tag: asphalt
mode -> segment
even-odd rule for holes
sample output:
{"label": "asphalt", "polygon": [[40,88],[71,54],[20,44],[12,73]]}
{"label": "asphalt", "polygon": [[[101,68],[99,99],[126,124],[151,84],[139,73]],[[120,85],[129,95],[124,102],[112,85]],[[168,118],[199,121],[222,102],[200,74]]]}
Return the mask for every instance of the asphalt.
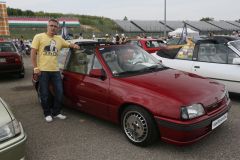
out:
{"label": "asphalt", "polygon": [[165,160],[240,160],[240,145],[239,141],[240,137],[240,117],[240,95],[236,94],[231,94],[232,106],[228,116],[228,120],[222,125],[216,128],[210,135],[198,142],[192,145],[181,147],[169,144],[159,141],[155,144],[146,148],[138,147],[129,143],[121,131],[119,126],[103,120],[94,117],[70,108],[64,108],[63,112],[69,117],[65,120],[60,120],[56,119],[51,123],[45,123],[41,107],[38,102],[36,93],[31,82],[31,75],[32,71],[29,57],[25,56],[24,58],[26,71],[26,75],[24,79],[19,79],[13,76],[0,76],[0,95],[10,106],[17,119],[21,122],[28,136],[28,139],[26,145],[26,160],[124,160],[131,160],[135,159],[142,160],[154,160],[158,159]]}

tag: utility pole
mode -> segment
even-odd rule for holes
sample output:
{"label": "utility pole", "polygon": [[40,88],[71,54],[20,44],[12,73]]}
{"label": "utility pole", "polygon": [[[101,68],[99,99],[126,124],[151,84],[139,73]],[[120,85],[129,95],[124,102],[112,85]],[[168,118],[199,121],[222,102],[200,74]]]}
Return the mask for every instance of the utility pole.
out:
{"label": "utility pole", "polygon": [[167,30],[166,17],[166,0],[164,0],[164,27],[165,25],[164,30],[164,34],[165,40],[167,37],[167,32],[166,34]]}

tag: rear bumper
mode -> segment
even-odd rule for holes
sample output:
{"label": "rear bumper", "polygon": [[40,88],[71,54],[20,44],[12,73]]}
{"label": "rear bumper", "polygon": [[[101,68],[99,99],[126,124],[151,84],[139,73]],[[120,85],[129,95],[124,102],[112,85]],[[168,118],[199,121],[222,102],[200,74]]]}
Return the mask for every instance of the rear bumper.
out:
{"label": "rear bumper", "polygon": [[167,142],[179,145],[184,145],[191,144],[201,139],[206,136],[213,131],[212,128],[212,121],[216,120],[217,119],[223,115],[228,112],[231,106],[228,102],[228,106],[222,109],[218,112],[213,115],[207,116],[207,118],[196,123],[187,123],[187,124],[171,120],[167,120],[160,117],[155,117],[158,127],[160,131],[161,137],[162,140]]}
{"label": "rear bumper", "polygon": [[25,144],[27,137],[23,129],[21,124],[20,123],[21,129],[21,134],[14,138],[0,144],[0,159],[3,160],[19,160],[24,159],[25,155]]}
{"label": "rear bumper", "polygon": [[23,64],[13,64],[15,65],[12,64],[10,65],[0,65],[0,74],[15,73],[19,73],[23,71],[24,69],[24,68]]}

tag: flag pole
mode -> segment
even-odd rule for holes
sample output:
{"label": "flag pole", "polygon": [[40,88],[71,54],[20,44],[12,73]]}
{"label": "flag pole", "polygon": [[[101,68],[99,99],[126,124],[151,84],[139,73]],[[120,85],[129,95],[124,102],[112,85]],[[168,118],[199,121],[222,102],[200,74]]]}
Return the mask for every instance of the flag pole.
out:
{"label": "flag pole", "polygon": [[167,39],[167,35],[166,32],[167,32],[166,29],[167,31],[166,18],[166,0],[164,0],[164,35],[165,39]]}

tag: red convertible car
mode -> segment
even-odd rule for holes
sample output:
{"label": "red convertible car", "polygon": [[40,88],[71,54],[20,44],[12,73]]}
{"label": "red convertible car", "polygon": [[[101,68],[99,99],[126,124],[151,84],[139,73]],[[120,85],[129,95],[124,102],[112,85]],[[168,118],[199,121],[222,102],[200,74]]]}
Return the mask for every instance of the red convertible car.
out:
{"label": "red convertible car", "polygon": [[113,45],[107,44],[103,45],[98,42],[77,42],[81,49],[75,50],[64,49],[62,53],[63,59],[60,61],[65,64],[62,71],[63,76],[64,94],[64,105],[75,108],[90,114],[121,125],[123,132],[131,143],[141,146],[145,146],[153,143],[159,138],[164,141],[180,145],[189,144],[194,142],[204,137],[225,121],[227,120],[230,107],[230,100],[227,91],[223,85],[211,80],[192,74],[164,67],[155,58],[139,47],[124,45]]}

